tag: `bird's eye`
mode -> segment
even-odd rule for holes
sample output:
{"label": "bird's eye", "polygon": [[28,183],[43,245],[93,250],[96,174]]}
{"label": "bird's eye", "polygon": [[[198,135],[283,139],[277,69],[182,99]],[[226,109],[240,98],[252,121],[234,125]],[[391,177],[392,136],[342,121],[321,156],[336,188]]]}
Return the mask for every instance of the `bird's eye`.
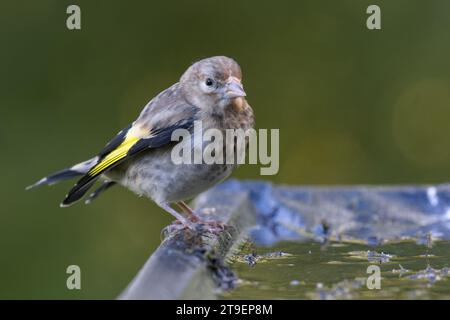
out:
{"label": "bird's eye", "polygon": [[205,82],[205,84],[209,87],[213,86],[214,84],[214,80],[210,78],[207,78]]}

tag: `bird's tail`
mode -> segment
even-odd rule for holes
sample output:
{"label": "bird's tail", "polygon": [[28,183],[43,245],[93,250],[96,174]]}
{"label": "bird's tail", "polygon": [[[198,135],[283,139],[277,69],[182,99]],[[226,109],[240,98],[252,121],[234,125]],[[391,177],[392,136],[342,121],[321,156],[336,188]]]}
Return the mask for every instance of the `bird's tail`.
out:
{"label": "bird's tail", "polygon": [[64,169],[54,173],[41,179],[35,183],[25,188],[27,190],[44,185],[52,185],[65,180],[72,179],[72,178],[86,174],[98,161],[98,157],[93,158],[88,160],[77,164],[69,168]]}

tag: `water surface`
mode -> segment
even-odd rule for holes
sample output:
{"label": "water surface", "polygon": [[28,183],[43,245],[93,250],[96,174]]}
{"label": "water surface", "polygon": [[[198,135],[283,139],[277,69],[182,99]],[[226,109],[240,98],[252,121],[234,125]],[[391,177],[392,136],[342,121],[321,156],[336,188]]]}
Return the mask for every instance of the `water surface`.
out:
{"label": "water surface", "polygon": [[[245,246],[242,254],[233,261],[232,266],[239,278],[236,289],[223,294],[223,298],[230,299],[431,299],[450,299],[450,241],[435,241],[432,246],[418,244],[413,241],[403,241],[373,247],[360,243],[346,243],[332,242],[326,245],[311,241],[309,242],[284,242],[270,248]],[[372,265],[379,266],[381,273],[381,289],[369,290],[366,285],[368,275],[367,268]],[[252,267],[248,263],[256,262]]]}

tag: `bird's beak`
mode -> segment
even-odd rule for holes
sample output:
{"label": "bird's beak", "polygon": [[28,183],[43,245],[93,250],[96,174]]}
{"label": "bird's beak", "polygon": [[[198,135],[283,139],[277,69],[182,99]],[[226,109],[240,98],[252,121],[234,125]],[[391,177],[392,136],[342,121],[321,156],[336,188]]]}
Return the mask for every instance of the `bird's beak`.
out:
{"label": "bird's beak", "polygon": [[227,83],[225,87],[225,97],[229,99],[232,99],[240,97],[245,97],[246,95],[240,80],[234,77],[230,77],[227,81]]}

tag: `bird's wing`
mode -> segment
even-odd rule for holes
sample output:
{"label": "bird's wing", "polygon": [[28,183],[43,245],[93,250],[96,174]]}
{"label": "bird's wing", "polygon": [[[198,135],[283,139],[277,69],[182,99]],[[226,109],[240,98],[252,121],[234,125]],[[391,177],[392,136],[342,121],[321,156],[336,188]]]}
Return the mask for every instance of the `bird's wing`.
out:
{"label": "bird's wing", "polygon": [[116,185],[116,182],[107,180],[102,183],[100,187],[95,190],[95,191],[91,193],[85,201],[85,204],[89,204],[93,201],[101,194],[106,191],[113,186]]}
{"label": "bird's wing", "polygon": [[167,90],[173,89],[169,88],[154,99],[149,103],[136,121],[131,125],[120,132],[115,138],[111,140],[99,154],[98,161],[75,185],[69,192],[61,204],[61,206],[67,206],[80,199],[95,182],[100,175],[144,150],[158,148],[171,143],[171,136],[173,131],[177,129],[184,129],[191,130],[197,117],[198,108],[191,105],[184,100],[170,94]]}

